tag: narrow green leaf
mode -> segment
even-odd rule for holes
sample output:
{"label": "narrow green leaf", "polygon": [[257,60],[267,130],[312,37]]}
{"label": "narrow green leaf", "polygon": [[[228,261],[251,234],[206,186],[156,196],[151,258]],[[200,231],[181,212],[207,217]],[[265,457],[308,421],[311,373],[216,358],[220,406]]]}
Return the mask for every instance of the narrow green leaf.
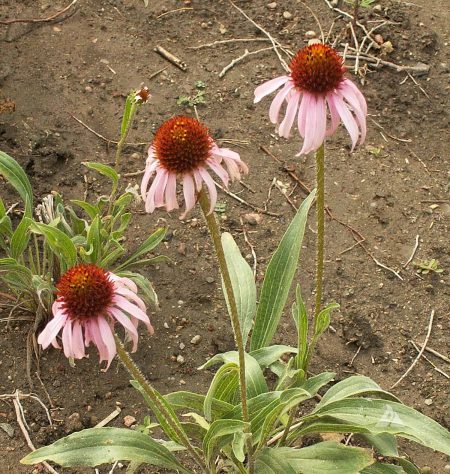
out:
{"label": "narrow green leaf", "polygon": [[99,217],[97,214],[88,227],[87,231],[87,235],[86,242],[88,246],[92,248],[92,252],[90,254],[90,263],[98,263],[99,253],[101,252],[102,240],[100,236],[100,224]]}
{"label": "narrow green leaf", "polygon": [[135,102],[135,93],[133,90],[127,97],[125,104],[123,116],[121,126],[121,138],[125,135],[127,131],[130,124],[130,119],[131,115],[132,107]]}
{"label": "narrow green leaf", "polygon": [[77,432],[59,440],[49,446],[44,447],[30,453],[21,460],[21,464],[35,464],[45,461],[52,461],[64,467],[77,466],[96,466],[117,461],[131,461],[145,463],[170,469],[175,469],[185,473],[190,472],[181,465],[166,447],[140,432],[118,428],[93,428]]}
{"label": "narrow green leaf", "polygon": [[254,351],[250,352],[250,354],[258,363],[263,370],[268,367],[280,359],[283,354],[292,353],[297,353],[297,349],[295,347],[284,345],[273,345],[269,346],[263,347]]}
{"label": "narrow green leaf", "polygon": [[392,457],[396,457],[399,455],[397,447],[397,441],[394,435],[386,433],[376,435],[370,434],[365,434],[361,435],[376,449],[376,451],[384,456]]}
{"label": "narrow green leaf", "polygon": [[306,225],[307,215],[315,196],[314,190],[303,202],[283,237],[268,266],[262,288],[250,345],[251,351],[267,346],[271,341],[276,331],[291,285],[297,266]]}
{"label": "narrow green leaf", "polygon": [[245,448],[246,442],[250,434],[243,431],[238,431],[234,433],[232,442],[231,444],[233,453],[236,458],[239,462],[245,462]]}
{"label": "narrow green leaf", "polygon": [[0,150],[0,172],[6,179],[17,191],[25,204],[25,212],[28,217],[31,217],[33,206],[33,195],[31,185],[27,175],[17,161],[5,153]]}
{"label": "narrow green leaf", "polygon": [[[278,474],[285,471],[276,471],[264,470],[264,466],[267,465],[277,467],[277,462],[281,460],[288,463],[295,473],[320,474],[359,474],[361,470],[371,465],[374,461],[369,451],[359,448],[345,446],[335,442],[330,441],[328,442],[323,442],[307,447],[299,449],[286,447],[274,448],[266,448],[260,452],[256,460],[257,470],[258,474],[274,473]],[[265,462],[259,469],[261,457]]]}
{"label": "narrow green leaf", "polygon": [[214,399],[222,400],[228,402],[233,399],[235,393],[239,383],[239,369],[237,364],[233,363],[226,363],[220,367],[214,376],[204,400],[204,404],[203,409],[206,420],[210,422],[213,420],[212,403]]}
{"label": "narrow green leaf", "polygon": [[316,327],[315,334],[313,335],[317,338],[324,333],[327,328],[329,327],[330,323],[330,315],[332,310],[339,308],[340,305],[336,303],[331,303],[325,308],[321,310],[317,316]]}
{"label": "narrow green leaf", "polygon": [[22,255],[26,248],[27,248],[30,236],[29,228],[32,221],[30,218],[25,215],[24,216],[14,232],[11,238],[10,247],[11,257],[17,259]]}
{"label": "narrow green leaf", "polygon": [[[256,310],[256,287],[253,273],[247,262],[242,256],[240,250],[230,233],[222,233],[221,239],[227,265],[231,280],[240,323],[244,346],[246,345],[248,336],[253,324],[253,320]],[[226,290],[222,281],[222,286],[227,304],[229,314],[231,314]]]}
{"label": "narrow green leaf", "polygon": [[297,368],[304,368],[306,365],[306,360],[308,352],[308,320],[307,313],[302,296],[300,285],[297,285],[296,290],[296,301],[292,307],[292,314],[297,331],[297,335],[298,353],[296,357],[296,362]]}
{"label": "narrow green leaf", "polygon": [[359,425],[373,434],[388,433],[406,438],[419,443],[434,450],[450,455],[450,432],[430,418],[411,408],[396,402],[387,400],[354,398],[347,398],[338,401],[326,404],[316,411],[314,415],[327,416],[348,424]]}
{"label": "narrow green leaf", "polygon": [[150,252],[156,248],[164,238],[167,232],[167,228],[158,228],[155,232],[148,237],[129,258],[123,263],[116,267],[116,272],[124,269],[132,263],[142,255]]}
{"label": "narrow green leaf", "polygon": [[234,434],[238,432],[243,432],[249,425],[240,420],[224,419],[220,420],[217,420],[212,423],[205,436],[203,442],[203,449],[208,465],[210,465],[214,456],[221,447],[231,443]]}
{"label": "narrow green leaf", "polygon": [[69,237],[60,230],[56,228],[46,224],[33,222],[30,227],[33,232],[44,235],[45,239],[49,246],[56,255],[56,256],[60,258],[60,262],[61,272],[63,273],[70,267],[74,266],[77,260],[77,252],[75,246]]}
{"label": "narrow green leaf", "polygon": [[101,163],[95,162],[83,162],[82,164],[88,168],[94,170],[110,179],[112,182],[114,193],[117,188],[118,184],[119,176],[115,170],[115,169],[107,165]]}
{"label": "narrow green leaf", "polygon": [[360,474],[405,474],[404,469],[400,466],[378,462],[360,471]]}
{"label": "narrow green leaf", "polygon": [[255,463],[255,469],[258,474],[297,474],[301,471],[295,471],[290,464],[282,455],[277,453],[277,448],[266,448],[258,453]]}
{"label": "narrow green leaf", "polygon": [[72,203],[82,208],[87,214],[91,219],[93,219],[98,215],[100,214],[100,210],[98,207],[91,204],[87,202],[79,200],[71,200]]}
{"label": "narrow green leaf", "polygon": [[367,394],[369,395],[374,394],[379,398],[387,398],[394,401],[401,402],[395,396],[385,391],[374,381],[368,377],[358,375],[349,377],[336,384],[327,391],[322,398],[322,399],[316,407],[314,411],[318,411],[324,406],[330,403],[343,399],[356,396],[357,395]]}
{"label": "narrow green leaf", "polygon": [[313,395],[316,395],[320,388],[331,382],[334,378],[336,374],[332,372],[325,372],[309,378],[300,385],[299,386],[307,391]]}
{"label": "narrow green leaf", "polygon": [[[182,410],[186,409],[195,410],[200,413],[202,413],[204,404],[205,396],[196,393],[185,391],[179,391],[164,395],[165,400],[172,406],[174,410]],[[234,407],[233,405],[221,400],[213,398],[211,402],[211,409],[212,419],[222,418],[225,414],[230,412]]]}
{"label": "narrow green leaf", "polygon": [[[263,373],[257,361],[249,354],[245,352],[245,367],[246,373],[245,375],[247,383],[247,394],[248,398],[252,398],[260,394],[268,391],[267,384]],[[199,368],[202,369],[212,366],[219,363],[233,363],[239,366],[239,356],[237,351],[229,351],[229,352],[218,354],[213,357]]]}

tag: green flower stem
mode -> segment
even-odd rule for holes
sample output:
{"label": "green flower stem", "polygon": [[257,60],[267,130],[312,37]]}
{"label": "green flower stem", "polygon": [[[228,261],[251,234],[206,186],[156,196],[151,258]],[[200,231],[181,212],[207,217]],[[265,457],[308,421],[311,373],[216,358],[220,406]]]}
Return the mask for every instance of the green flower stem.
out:
{"label": "green flower stem", "polygon": [[126,350],[122,342],[114,332],[113,332],[119,358],[133,378],[139,383],[145,392],[164,416],[167,422],[172,428],[198,465],[199,465],[204,473],[208,472],[204,462],[199,454],[191,443],[187,435],[179,427],[165,407],[161,402],[150,383],[147,380],[130,356]]}
{"label": "green flower stem", "polygon": [[115,169],[118,173],[123,148],[133,121],[138,105],[138,103],[134,102],[131,107],[128,123],[126,128],[124,132],[121,136],[117,146],[115,157]]}
{"label": "green flower stem", "polygon": [[[245,350],[239,318],[231,280],[221,240],[221,233],[217,222],[214,213],[210,213],[210,201],[203,188],[198,195],[198,200],[206,220],[209,231],[213,242],[230,308],[232,326],[239,357],[239,370],[240,390],[242,409],[242,418],[244,422],[249,423],[245,370]],[[249,436],[247,442],[247,451],[248,473],[253,474],[254,470],[252,454],[253,448],[251,436]],[[250,430],[246,429],[247,433]]]}
{"label": "green flower stem", "polygon": [[315,335],[316,321],[317,317],[321,309],[324,263],[324,244],[325,240],[324,231],[324,222],[325,200],[324,193],[325,189],[324,166],[324,147],[323,143],[316,152],[316,174],[317,196],[316,204],[317,220],[317,236],[316,259],[316,291],[315,306],[314,329],[314,333]]}

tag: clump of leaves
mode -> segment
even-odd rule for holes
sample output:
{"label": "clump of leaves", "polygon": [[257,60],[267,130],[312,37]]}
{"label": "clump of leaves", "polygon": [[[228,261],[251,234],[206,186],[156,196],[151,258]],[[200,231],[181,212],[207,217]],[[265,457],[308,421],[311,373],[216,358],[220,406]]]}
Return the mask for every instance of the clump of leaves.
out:
{"label": "clump of leaves", "polygon": [[433,272],[438,274],[443,272],[445,270],[441,268],[440,269],[438,260],[434,259],[426,260],[427,259],[423,259],[414,262],[414,266],[417,267],[417,273],[426,274]]}
{"label": "clump of leaves", "polygon": [[[359,6],[366,8],[370,7],[375,1],[376,0],[360,0],[359,2]],[[353,5],[354,5],[356,0],[344,0],[346,4],[347,3]]]}
{"label": "clump of leaves", "polygon": [[199,80],[194,83],[195,91],[192,95],[188,96],[179,96],[177,100],[177,104],[183,106],[187,106],[191,107],[206,104],[205,95],[206,84],[203,81]]}

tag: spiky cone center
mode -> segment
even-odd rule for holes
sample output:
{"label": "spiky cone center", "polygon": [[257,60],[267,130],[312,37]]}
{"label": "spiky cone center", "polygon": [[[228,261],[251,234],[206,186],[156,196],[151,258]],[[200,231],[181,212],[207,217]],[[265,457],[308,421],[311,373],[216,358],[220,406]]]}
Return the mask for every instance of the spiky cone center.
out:
{"label": "spiky cone center", "polygon": [[188,173],[205,164],[210,155],[213,142],[206,127],[198,121],[192,118],[183,116],[177,116],[166,121],[157,131],[153,143],[156,157],[164,168],[168,171],[180,174]]}
{"label": "spiky cone center", "polygon": [[346,70],[343,65],[343,61],[335,49],[327,45],[319,44],[313,44],[300,49],[290,63],[291,77],[297,89],[317,94],[325,94],[337,88],[344,78],[344,74]]}
{"label": "spiky cone center", "polygon": [[114,292],[113,282],[110,280],[106,271],[92,264],[80,264],[68,270],[61,278],[57,285],[57,297],[62,303],[62,307],[70,319],[75,320],[85,320],[96,317],[104,313],[105,309],[112,304]]}

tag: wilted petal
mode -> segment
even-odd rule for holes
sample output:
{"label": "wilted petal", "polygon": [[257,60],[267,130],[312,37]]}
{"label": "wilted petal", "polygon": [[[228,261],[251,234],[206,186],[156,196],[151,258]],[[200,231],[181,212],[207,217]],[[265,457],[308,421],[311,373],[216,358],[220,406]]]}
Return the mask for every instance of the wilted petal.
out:
{"label": "wilted petal", "polygon": [[280,87],[289,80],[289,76],[282,76],[275,78],[264,83],[257,87],[254,92],[254,103],[258,102],[263,98],[273,92]]}
{"label": "wilted petal", "polygon": [[112,331],[109,325],[103,317],[97,317],[98,324],[99,334],[104,344],[104,348],[106,351],[106,358],[104,358],[105,354],[104,352],[103,356],[103,360],[107,360],[107,366],[104,370],[106,371],[109,367],[113,359],[116,354],[116,344],[113,336]]}
{"label": "wilted petal", "polygon": [[178,205],[176,191],[176,173],[168,173],[168,177],[165,192],[166,206],[166,210],[169,211],[173,210],[174,208],[178,208]]}
{"label": "wilted petal", "polygon": [[295,119],[298,108],[298,103],[301,95],[299,91],[294,90],[290,95],[287,100],[288,101],[288,105],[286,110],[286,114],[283,120],[280,125],[278,132],[281,137],[289,138],[290,132]]}
{"label": "wilted petal", "polygon": [[345,126],[348,131],[352,141],[352,151],[354,148],[358,140],[359,130],[356,121],[343,100],[339,95],[335,95],[331,97],[331,98],[341,119]]}
{"label": "wilted petal", "polygon": [[217,193],[216,186],[214,182],[209,174],[205,169],[201,168],[200,167],[199,172],[207,187],[209,192],[210,202],[210,204],[211,202],[209,214],[213,212],[217,201]]}
{"label": "wilted petal", "polygon": [[270,121],[274,124],[279,124],[279,115],[281,107],[283,103],[287,96],[294,86],[290,80],[285,85],[282,90],[278,92],[271,104],[269,111],[269,117]]}
{"label": "wilted petal", "polygon": [[129,335],[133,342],[132,352],[135,352],[137,350],[138,338],[138,333],[136,328],[129,318],[119,310],[116,308],[111,308],[109,312],[125,329]]}
{"label": "wilted petal", "polygon": [[56,340],[56,337],[66,322],[67,316],[63,310],[61,310],[61,306],[60,302],[56,301],[53,305],[53,313],[54,317],[47,324],[43,331],[39,334],[37,342],[42,345],[43,349],[45,349]]}
{"label": "wilted petal", "polygon": [[220,164],[215,162],[213,159],[208,159],[207,163],[210,167],[218,176],[226,187],[228,186],[229,176],[229,175],[226,171]]}
{"label": "wilted petal", "polygon": [[185,174],[183,177],[183,192],[185,203],[185,209],[184,213],[179,218],[184,219],[187,213],[194,207],[195,203],[195,185],[192,176],[189,174]]}

